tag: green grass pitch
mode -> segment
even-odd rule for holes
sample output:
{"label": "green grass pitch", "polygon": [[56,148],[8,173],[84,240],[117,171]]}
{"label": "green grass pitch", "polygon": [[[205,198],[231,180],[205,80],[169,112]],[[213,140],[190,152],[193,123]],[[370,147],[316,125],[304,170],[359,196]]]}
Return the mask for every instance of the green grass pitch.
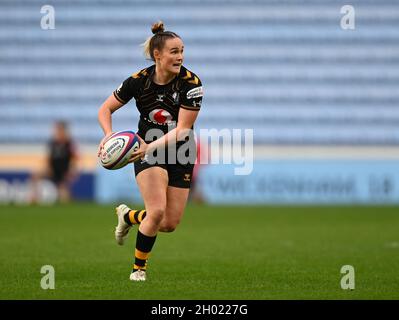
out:
{"label": "green grass pitch", "polygon": [[[183,220],[175,232],[159,235],[149,261],[148,280],[144,283],[133,283],[128,280],[133,257],[136,233],[136,229],[132,230],[125,246],[120,247],[114,241],[113,232],[116,221],[114,207],[89,204],[74,204],[59,206],[0,206],[0,299],[223,299],[399,299],[399,207],[336,206],[282,207],[207,206],[189,205]],[[342,290],[340,284],[342,275],[339,271],[343,265],[352,265],[355,269],[355,290]],[[40,272],[42,265],[52,265],[55,269],[55,290],[43,290],[39,283],[43,276]]]}

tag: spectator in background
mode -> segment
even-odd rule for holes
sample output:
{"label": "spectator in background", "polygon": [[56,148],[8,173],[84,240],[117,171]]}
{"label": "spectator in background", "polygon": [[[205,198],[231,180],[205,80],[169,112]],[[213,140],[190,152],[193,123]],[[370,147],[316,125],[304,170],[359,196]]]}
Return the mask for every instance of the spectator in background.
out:
{"label": "spectator in background", "polygon": [[71,188],[72,182],[77,178],[77,158],[78,158],[75,144],[72,140],[69,132],[67,123],[63,121],[57,121],[54,125],[53,134],[48,144],[47,148],[46,167],[42,172],[37,173],[32,176],[33,189],[32,202],[37,202],[39,193],[38,187],[40,179],[49,179],[54,183],[57,188],[58,197],[58,201],[63,202],[69,202],[71,199]]}

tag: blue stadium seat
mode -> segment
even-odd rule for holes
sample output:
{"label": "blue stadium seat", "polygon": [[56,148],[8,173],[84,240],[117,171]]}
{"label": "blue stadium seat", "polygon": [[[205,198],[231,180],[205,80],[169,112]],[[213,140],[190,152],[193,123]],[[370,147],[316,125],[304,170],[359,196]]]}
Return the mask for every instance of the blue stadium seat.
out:
{"label": "blue stadium seat", "polygon": [[[54,4],[56,15],[56,30],[41,30],[40,23],[42,1],[4,0],[0,2],[0,130],[0,143],[41,143],[47,140],[53,122],[61,118],[70,122],[74,135],[80,135],[83,141],[90,144],[97,143],[102,134],[97,122],[97,111],[103,101],[130,74],[147,65],[139,46],[150,34],[150,24],[162,18],[168,28],[180,34],[186,44],[186,65],[201,77],[205,90],[203,109],[198,120],[197,128],[254,128],[256,143],[279,144],[342,144],[361,145],[370,144],[399,145],[399,4],[394,0],[354,2],[356,13],[356,29],[346,31],[340,28],[342,2],[337,0],[272,0],[178,1],[117,0],[108,2],[100,0],[61,0]],[[137,127],[137,112],[133,102],[115,114],[117,128],[123,129]]]}

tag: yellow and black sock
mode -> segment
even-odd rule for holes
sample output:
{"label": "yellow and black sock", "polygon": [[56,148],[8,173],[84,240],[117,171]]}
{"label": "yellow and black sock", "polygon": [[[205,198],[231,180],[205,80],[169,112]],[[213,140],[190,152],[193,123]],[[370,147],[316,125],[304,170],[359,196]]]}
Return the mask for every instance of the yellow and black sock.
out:
{"label": "yellow and black sock", "polygon": [[150,253],[152,249],[156,239],[156,235],[154,236],[147,236],[142,233],[138,230],[136,243],[135,256],[135,260],[133,268],[133,272],[139,270],[146,270],[147,262]]}
{"label": "yellow and black sock", "polygon": [[130,210],[129,212],[124,215],[124,219],[127,224],[131,226],[132,225],[136,224],[140,224],[145,217],[146,215],[146,210]]}

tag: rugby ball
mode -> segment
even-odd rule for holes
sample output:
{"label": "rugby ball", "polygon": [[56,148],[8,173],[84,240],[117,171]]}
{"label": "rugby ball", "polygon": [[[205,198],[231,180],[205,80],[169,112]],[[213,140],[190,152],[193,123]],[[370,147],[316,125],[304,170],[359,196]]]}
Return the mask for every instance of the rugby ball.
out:
{"label": "rugby ball", "polygon": [[100,155],[100,161],[102,166],[107,169],[112,170],[119,169],[127,165],[130,158],[133,152],[139,149],[140,145],[139,139],[136,134],[132,131],[119,131],[110,136],[108,140],[104,144],[104,146]]}

